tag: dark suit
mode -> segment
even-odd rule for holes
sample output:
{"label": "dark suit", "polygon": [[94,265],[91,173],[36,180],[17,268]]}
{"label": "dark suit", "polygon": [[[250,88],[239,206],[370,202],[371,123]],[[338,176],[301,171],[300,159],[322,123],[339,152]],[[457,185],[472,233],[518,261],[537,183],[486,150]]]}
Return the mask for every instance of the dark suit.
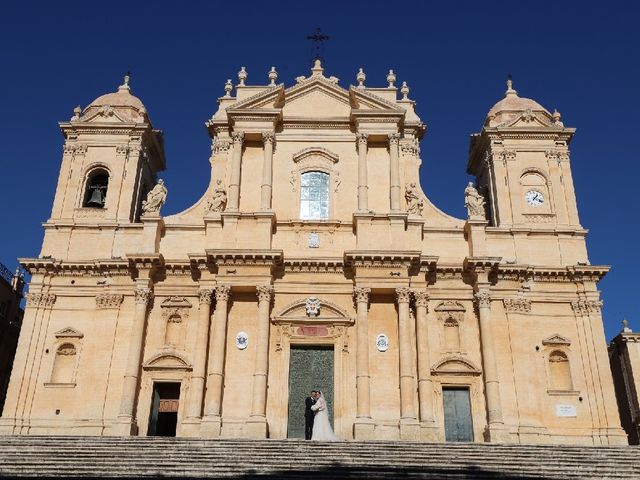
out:
{"label": "dark suit", "polygon": [[312,436],[312,432],[313,428],[315,412],[310,408],[315,404],[315,400],[311,397],[307,397],[305,400],[305,439],[310,440]]}

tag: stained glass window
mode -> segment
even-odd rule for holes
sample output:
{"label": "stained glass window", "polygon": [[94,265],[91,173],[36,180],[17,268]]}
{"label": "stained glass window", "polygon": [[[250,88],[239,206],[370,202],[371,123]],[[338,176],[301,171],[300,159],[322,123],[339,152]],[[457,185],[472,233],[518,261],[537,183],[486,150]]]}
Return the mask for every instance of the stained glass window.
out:
{"label": "stained glass window", "polygon": [[300,218],[304,220],[324,220],[329,218],[329,174],[315,171],[305,173],[301,175],[300,205]]}

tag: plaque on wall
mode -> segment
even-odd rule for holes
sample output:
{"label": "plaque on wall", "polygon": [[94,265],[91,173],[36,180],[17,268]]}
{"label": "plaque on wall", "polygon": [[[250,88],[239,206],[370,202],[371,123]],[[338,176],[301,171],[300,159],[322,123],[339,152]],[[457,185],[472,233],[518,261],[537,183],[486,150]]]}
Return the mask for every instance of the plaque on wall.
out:
{"label": "plaque on wall", "polygon": [[574,405],[563,405],[559,404],[557,405],[556,406],[556,416],[561,417],[577,417],[577,413],[576,406]]}
{"label": "plaque on wall", "polygon": [[389,339],[387,335],[381,333],[376,336],[376,346],[378,351],[383,352],[387,351],[389,347]]}
{"label": "plaque on wall", "polygon": [[320,246],[320,237],[319,233],[315,232],[310,232],[308,238],[308,247],[311,248],[319,248]]}
{"label": "plaque on wall", "polygon": [[242,331],[236,335],[236,347],[241,350],[243,350],[247,348],[248,344],[248,335],[246,332]]}

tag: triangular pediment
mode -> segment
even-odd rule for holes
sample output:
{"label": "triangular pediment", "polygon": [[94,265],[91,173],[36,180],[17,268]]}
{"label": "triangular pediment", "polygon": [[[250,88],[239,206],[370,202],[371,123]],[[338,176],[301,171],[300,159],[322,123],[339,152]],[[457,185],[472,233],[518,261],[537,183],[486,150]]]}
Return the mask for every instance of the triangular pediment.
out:
{"label": "triangular pediment", "polygon": [[229,109],[233,110],[240,109],[268,109],[281,108],[284,102],[284,86],[282,84],[272,87],[268,87],[261,91],[253,95],[230,106]]}
{"label": "triangular pediment", "polygon": [[559,334],[555,334],[541,341],[543,345],[558,346],[562,345],[567,346],[571,345],[571,340]]}
{"label": "triangular pediment", "polygon": [[544,114],[540,112],[533,112],[530,110],[525,110],[515,118],[499,126],[501,127],[520,128],[544,128],[555,127],[550,120],[543,118]]}
{"label": "triangular pediment", "polygon": [[347,91],[335,84],[325,79],[314,78],[292,87],[285,92],[285,103],[283,109],[283,115],[291,117],[304,117],[308,116],[319,117],[348,117],[351,111],[350,99]]}
{"label": "triangular pediment", "polygon": [[54,335],[57,338],[83,338],[83,334],[77,330],[71,327],[66,327],[56,332]]}
{"label": "triangular pediment", "polygon": [[352,106],[354,109],[368,111],[383,111],[394,112],[400,114],[404,114],[405,110],[399,107],[395,104],[368,91],[365,89],[361,89],[351,86],[349,92]]}

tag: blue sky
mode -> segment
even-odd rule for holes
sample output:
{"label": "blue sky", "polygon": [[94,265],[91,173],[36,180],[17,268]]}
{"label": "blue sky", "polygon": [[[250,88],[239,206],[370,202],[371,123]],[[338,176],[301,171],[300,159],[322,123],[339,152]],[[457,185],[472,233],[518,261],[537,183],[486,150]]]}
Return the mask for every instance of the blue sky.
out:
{"label": "blue sky", "polygon": [[164,130],[168,167],[163,176],[170,190],[165,214],[179,212],[199,198],[208,182],[210,143],[203,123],[214,112],[226,78],[235,79],[240,66],[247,66],[249,84],[266,83],[269,67],[276,66],[281,80],[290,86],[297,75],[307,75],[313,49],[305,37],[319,25],[331,38],[324,49],[326,74],[339,77],[343,86],[354,84],[358,68],[364,68],[369,86],[383,86],[387,70],[393,68],[400,82],[407,81],[428,131],[422,143],[422,185],[427,196],[448,214],[464,216],[462,193],[468,179],[465,172],[470,134],[479,131],[487,111],[503,95],[506,75],[511,72],[518,92],[562,113],[564,124],[578,129],[571,146],[572,166],[582,224],[590,230],[588,242],[591,263],[612,265],[612,272],[601,282],[607,338],[618,332],[621,319],[626,316],[634,329],[640,330],[640,303],[637,296],[638,198],[640,175],[637,148],[640,126],[639,6],[634,2],[516,1],[397,2],[381,1],[247,1],[237,2],[5,2],[0,15],[0,95],[0,156],[2,187],[0,191],[0,261],[14,269],[17,257],[38,255],[42,238],[41,223],[49,217],[64,142],[56,122],[69,119],[76,104],[84,106],[103,93],[115,91],[125,71],[132,70],[132,91],[144,101],[155,127]]}

